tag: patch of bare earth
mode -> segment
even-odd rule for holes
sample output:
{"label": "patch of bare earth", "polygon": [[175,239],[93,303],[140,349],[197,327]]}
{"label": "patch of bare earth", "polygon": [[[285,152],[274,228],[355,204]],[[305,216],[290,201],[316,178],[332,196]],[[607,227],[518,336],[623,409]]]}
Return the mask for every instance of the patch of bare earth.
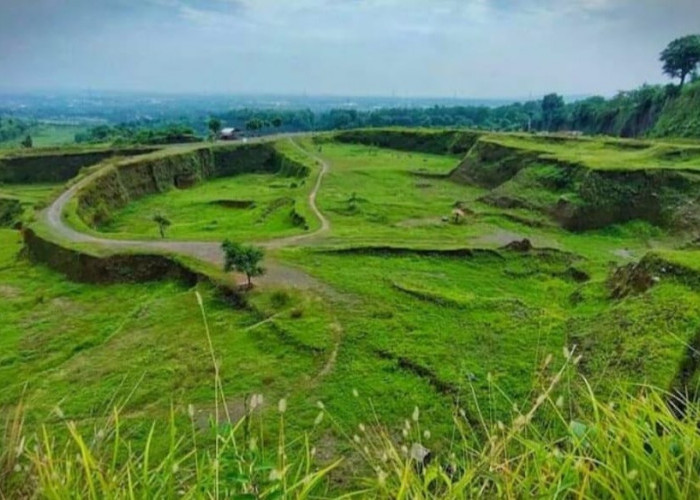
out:
{"label": "patch of bare earth", "polygon": [[557,248],[558,245],[554,241],[550,241],[530,235],[501,229],[500,229],[493,232],[470,238],[469,243],[475,246],[491,246],[502,247],[507,245],[514,241],[521,241],[527,239],[531,242],[533,246],[539,248],[544,247],[553,248]]}
{"label": "patch of bare earth", "polygon": [[448,224],[443,221],[441,217],[430,217],[428,218],[417,218],[404,220],[397,223],[395,227],[410,228],[415,227],[436,226],[440,226]]}
{"label": "patch of bare earth", "polygon": [[0,297],[10,299],[19,297],[21,294],[21,289],[12,286],[6,285],[0,285]]}

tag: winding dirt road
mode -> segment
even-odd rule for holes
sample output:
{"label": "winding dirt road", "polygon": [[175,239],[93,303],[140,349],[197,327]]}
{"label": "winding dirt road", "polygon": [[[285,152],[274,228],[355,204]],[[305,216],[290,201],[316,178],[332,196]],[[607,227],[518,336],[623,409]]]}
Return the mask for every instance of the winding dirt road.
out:
{"label": "winding dirt road", "polygon": [[[81,188],[93,180],[95,176],[100,175],[98,171],[78,182],[60,195],[54,202],[41,212],[40,217],[57,236],[74,243],[88,243],[112,251],[145,251],[175,253],[195,258],[221,268],[224,261],[220,243],[207,241],[149,240],[119,240],[100,237],[80,232],[66,224],[62,216],[67,205]],[[320,236],[330,230],[330,222],[319,209],[316,203],[316,198],[324,177],[331,167],[326,161],[302,148],[292,137],[286,138],[298,149],[321,166],[314,186],[308,197],[309,206],[321,224],[320,228],[312,232],[258,243],[259,246],[270,249],[277,249],[301,244],[306,240]],[[255,281],[261,285],[281,285],[302,288],[326,288],[323,284],[298,269],[281,265],[272,260],[266,260],[265,265],[267,273]],[[279,137],[255,140],[255,142],[278,141]]]}
{"label": "winding dirt road", "polygon": [[[99,170],[72,186],[60,195],[54,202],[38,215],[58,237],[76,243],[88,243],[114,252],[125,251],[146,251],[174,253],[185,255],[222,268],[224,260],[220,242],[206,242],[167,240],[119,240],[104,238],[80,232],[69,226],[62,217],[66,207],[80,189],[100,174]],[[320,227],[313,232],[256,243],[266,249],[277,249],[296,245],[329,232],[331,227],[330,222],[317,206],[316,199],[324,177],[331,168],[326,161],[304,149],[291,137],[275,137],[255,139],[249,142],[269,142],[286,138],[300,151],[318,164],[321,168],[308,198],[309,207],[320,222]],[[263,276],[256,279],[256,284],[262,286],[283,286],[316,291],[327,297],[338,297],[337,293],[328,286],[302,271],[292,267],[282,265],[268,258],[265,263],[266,272]],[[320,370],[311,380],[311,385],[316,385],[334,369],[343,336],[343,327],[335,319],[329,329],[334,341]],[[240,285],[246,282],[244,276],[235,276]],[[273,321],[274,315],[262,322]]]}

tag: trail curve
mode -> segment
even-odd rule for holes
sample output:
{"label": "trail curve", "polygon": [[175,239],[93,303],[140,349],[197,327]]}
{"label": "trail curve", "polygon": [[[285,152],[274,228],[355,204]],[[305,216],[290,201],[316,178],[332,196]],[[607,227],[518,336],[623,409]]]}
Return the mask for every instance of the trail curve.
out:
{"label": "trail curve", "polygon": [[[101,237],[78,231],[66,223],[63,216],[66,207],[78,192],[100,174],[99,169],[67,189],[39,214],[39,218],[45,223],[56,236],[73,243],[88,243],[109,251],[145,251],[173,253],[188,256],[219,267],[223,266],[223,253],[219,242],[206,241],[158,240],[119,240]],[[321,168],[316,178],[314,186],[308,196],[309,207],[320,222],[320,227],[315,231],[304,234],[270,240],[256,244],[268,249],[278,249],[295,245],[328,232],[331,227],[330,221],[317,206],[316,199],[324,177],[330,169],[330,165],[323,159],[310,153],[299,145],[293,137],[285,137],[300,151],[316,162]],[[302,288],[323,288],[322,284],[302,271],[295,268],[284,266],[272,260],[265,261],[267,273],[256,281],[261,285],[286,285]],[[249,142],[272,142],[280,139],[279,135],[271,138],[261,138]]]}

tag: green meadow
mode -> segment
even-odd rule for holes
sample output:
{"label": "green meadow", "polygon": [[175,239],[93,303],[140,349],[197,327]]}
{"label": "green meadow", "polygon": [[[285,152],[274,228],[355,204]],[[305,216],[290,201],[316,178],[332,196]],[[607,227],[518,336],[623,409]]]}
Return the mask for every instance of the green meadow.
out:
{"label": "green meadow", "polygon": [[[567,231],[545,212],[524,206],[502,207],[488,201],[489,187],[455,181],[451,175],[464,155],[424,153],[337,142],[326,136],[285,141],[276,146],[312,168],[309,177],[299,179],[276,174],[244,173],[137,198],[90,230],[91,234],[119,240],[160,239],[153,215],[162,214],[172,222],[164,240],[266,242],[289,236],[310,235],[292,244],[271,245],[267,253],[271,274],[236,304],[209,282],[190,286],[173,281],[100,285],[69,282],[59,271],[27,259],[18,231],[0,229],[0,386],[0,406],[7,417],[21,401],[29,433],[46,424],[61,437],[66,420],[85,428],[108,417],[115,406],[135,447],[154,441],[154,454],[169,452],[166,430],[151,439],[146,430],[154,422],[163,430],[171,420],[202,433],[202,443],[218,442],[206,432],[224,413],[242,425],[223,432],[246,432],[252,394],[268,427],[260,442],[273,442],[281,431],[299,445],[314,418],[312,437],[322,465],[344,456],[344,464],[330,476],[335,494],[358,483],[346,477],[368,469],[354,434],[369,425],[384,438],[412,444],[400,435],[415,408],[420,409],[421,442],[435,453],[448,455],[457,442],[454,416],[475,427],[474,439],[490,432],[491,426],[518,422],[530,408],[540,409],[543,393],[551,404],[529,419],[535,436],[567,431],[569,423],[590,417],[596,404],[639,392],[640,386],[669,390],[694,376],[683,371],[700,327],[700,295],[692,278],[658,272],[642,292],[614,296],[615,272],[654,253],[692,274],[697,267],[692,234],[642,220],[621,221],[587,231]],[[668,144],[574,140],[562,143],[505,134],[483,139],[523,150],[541,150],[563,162],[575,159],[594,168],[695,168],[695,146],[680,155],[668,155]],[[58,185],[2,185],[2,195],[20,198],[28,210],[46,205]],[[308,203],[320,169],[316,157],[329,166],[314,199],[331,226],[324,232]],[[553,197],[544,185],[532,183],[532,196]],[[279,421],[278,400],[290,411]],[[563,363],[566,378],[555,375]]]}

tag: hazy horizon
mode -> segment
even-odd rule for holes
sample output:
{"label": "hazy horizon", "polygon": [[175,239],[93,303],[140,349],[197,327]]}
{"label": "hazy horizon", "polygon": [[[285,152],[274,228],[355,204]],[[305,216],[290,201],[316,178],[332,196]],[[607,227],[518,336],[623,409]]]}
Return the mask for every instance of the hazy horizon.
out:
{"label": "hazy horizon", "polygon": [[173,95],[267,95],[292,96],[431,98],[490,100],[521,100],[555,91],[568,96],[609,95],[647,83],[666,83],[657,55],[672,38],[700,31],[700,2],[693,0],[437,0],[300,0],[292,2],[269,0],[106,0],[98,3],[85,0],[31,0],[20,3],[0,5],[0,73],[0,92],[116,92]]}

